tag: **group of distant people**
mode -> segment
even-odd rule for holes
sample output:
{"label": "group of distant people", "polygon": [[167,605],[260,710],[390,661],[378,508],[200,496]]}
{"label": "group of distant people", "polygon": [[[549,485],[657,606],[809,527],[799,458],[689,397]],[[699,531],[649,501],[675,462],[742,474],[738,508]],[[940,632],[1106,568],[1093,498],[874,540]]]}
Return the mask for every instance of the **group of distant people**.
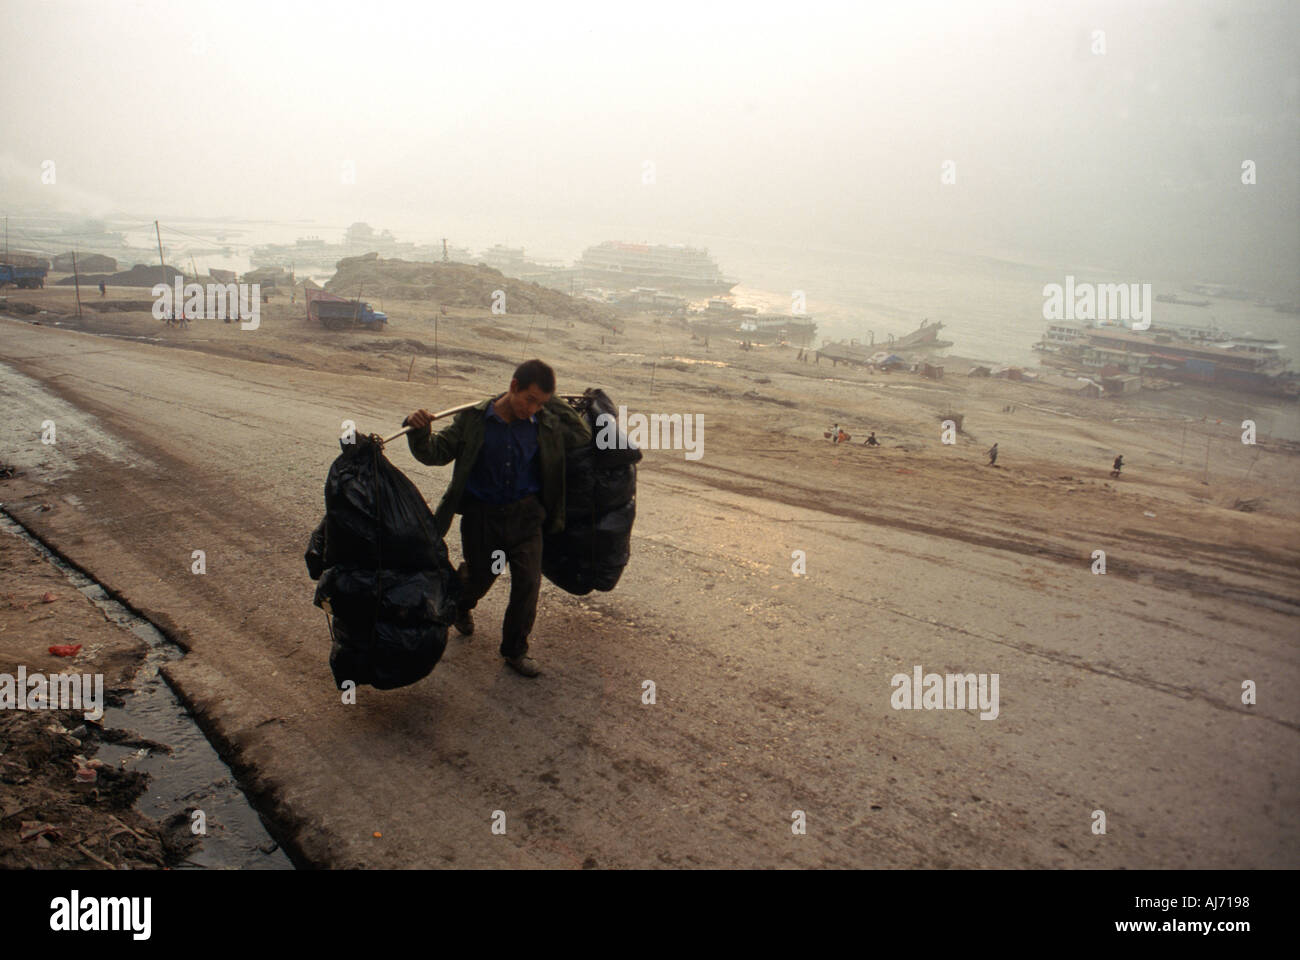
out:
{"label": "group of distant people", "polygon": [[[1113,462],[1110,476],[1114,478],[1119,478],[1124,464],[1122,455],[1117,455]],[[989,466],[995,466],[998,453],[998,445],[996,441],[986,454],[989,456]]]}
{"label": "group of distant people", "polygon": [[[846,443],[851,441],[851,435],[842,429],[838,423],[835,423],[825,435],[830,438],[833,444],[837,444]],[[862,444],[866,446],[880,446],[873,430]]]}
{"label": "group of distant people", "polygon": [[[836,445],[849,442],[852,437],[836,422],[825,435],[830,438],[832,443]],[[1119,478],[1124,464],[1123,455],[1117,455],[1113,462],[1110,477]],[[988,466],[996,466],[998,454],[998,443],[995,442],[986,454],[989,458]],[[873,447],[881,446],[873,430],[863,443],[864,446]]]}

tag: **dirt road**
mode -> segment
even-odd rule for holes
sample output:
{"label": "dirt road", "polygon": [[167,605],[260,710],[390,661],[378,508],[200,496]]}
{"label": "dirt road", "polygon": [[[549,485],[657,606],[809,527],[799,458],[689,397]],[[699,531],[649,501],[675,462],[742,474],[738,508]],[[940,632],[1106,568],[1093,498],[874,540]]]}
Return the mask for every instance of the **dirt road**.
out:
{"label": "dirt road", "polygon": [[[632,561],[616,591],[577,599],[545,583],[532,647],[546,674],[533,682],[506,671],[496,654],[504,584],[481,603],[476,637],[453,637],[437,670],[419,685],[342,704],[329,674],[326,626],[301,560],[343,419],[365,432],[393,427],[410,408],[448,406],[501,388],[496,368],[439,391],[395,378],[260,362],[0,320],[0,456],[23,473],[0,484],[5,509],[188,648],[168,674],[300,862],[337,867],[1300,867],[1300,727],[1295,516],[1243,514],[1196,502],[1174,478],[1120,491],[1059,461],[994,471],[968,449],[898,445],[872,460],[860,447],[833,449],[793,415],[766,425],[735,416],[735,399],[661,380],[655,409],[705,412],[714,428],[703,460],[687,462],[680,451],[649,451],[641,471]],[[891,677],[923,672],[999,675],[999,711],[891,709]],[[593,355],[564,368],[562,390],[594,382],[629,404],[641,395]],[[417,465],[402,445],[389,454],[435,504],[451,472]],[[1107,575],[1090,572],[1094,549],[1108,551]],[[1240,702],[1246,680],[1258,685],[1257,705]],[[56,443],[41,444],[43,421],[55,421]],[[206,574],[191,573],[194,550],[205,551]],[[806,835],[791,831],[796,810],[806,814]],[[494,811],[505,812],[506,834],[493,834]],[[879,424],[896,414],[883,390]],[[792,573],[796,550],[806,557],[806,576]],[[656,703],[643,703],[643,682],[654,681]],[[1093,833],[1096,810],[1105,811],[1106,834]]]}

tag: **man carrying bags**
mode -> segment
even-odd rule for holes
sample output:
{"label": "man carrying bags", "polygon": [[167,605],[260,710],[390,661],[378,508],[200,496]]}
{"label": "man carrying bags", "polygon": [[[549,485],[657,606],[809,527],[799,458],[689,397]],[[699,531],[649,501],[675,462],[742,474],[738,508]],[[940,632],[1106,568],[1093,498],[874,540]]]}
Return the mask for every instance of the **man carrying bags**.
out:
{"label": "man carrying bags", "polygon": [[460,513],[463,556],[461,594],[455,628],[464,636],[474,632],[472,610],[507,564],[511,573],[511,590],[503,624],[500,652],[510,667],[523,676],[534,677],[540,672],[535,661],[526,655],[540,590],[543,530],[552,534],[564,530],[566,452],[591,443],[590,427],[564,400],[555,397],[555,377],[552,368],[536,358],[517,367],[507,392],[458,413],[448,427],[435,434],[430,430],[432,416],[422,408],[405,418],[411,454],[420,462],[436,466],[456,461],[451,482],[434,515],[439,533],[445,537],[455,513]]}

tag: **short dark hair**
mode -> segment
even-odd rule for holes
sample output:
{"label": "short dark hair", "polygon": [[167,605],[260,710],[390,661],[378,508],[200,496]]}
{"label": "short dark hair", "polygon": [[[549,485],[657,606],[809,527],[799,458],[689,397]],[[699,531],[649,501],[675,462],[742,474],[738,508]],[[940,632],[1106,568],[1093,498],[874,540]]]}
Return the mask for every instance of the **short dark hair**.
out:
{"label": "short dark hair", "polygon": [[517,382],[519,390],[525,390],[529,387],[535,385],[548,394],[553,394],[555,390],[555,375],[553,369],[547,364],[539,359],[531,359],[520,364],[513,373],[513,379]]}

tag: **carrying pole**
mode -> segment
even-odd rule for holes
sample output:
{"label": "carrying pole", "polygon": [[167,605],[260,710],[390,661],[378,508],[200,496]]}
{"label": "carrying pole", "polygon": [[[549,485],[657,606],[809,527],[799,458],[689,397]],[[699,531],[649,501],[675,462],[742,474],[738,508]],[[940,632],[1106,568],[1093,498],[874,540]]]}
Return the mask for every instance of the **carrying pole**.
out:
{"label": "carrying pole", "polygon": [[[453,415],[462,411],[476,406],[478,401],[475,401],[444,410],[431,415],[433,420],[441,419]],[[405,435],[411,430],[411,426],[407,426],[392,435],[387,437],[381,438],[381,442],[386,444],[395,440]]]}

